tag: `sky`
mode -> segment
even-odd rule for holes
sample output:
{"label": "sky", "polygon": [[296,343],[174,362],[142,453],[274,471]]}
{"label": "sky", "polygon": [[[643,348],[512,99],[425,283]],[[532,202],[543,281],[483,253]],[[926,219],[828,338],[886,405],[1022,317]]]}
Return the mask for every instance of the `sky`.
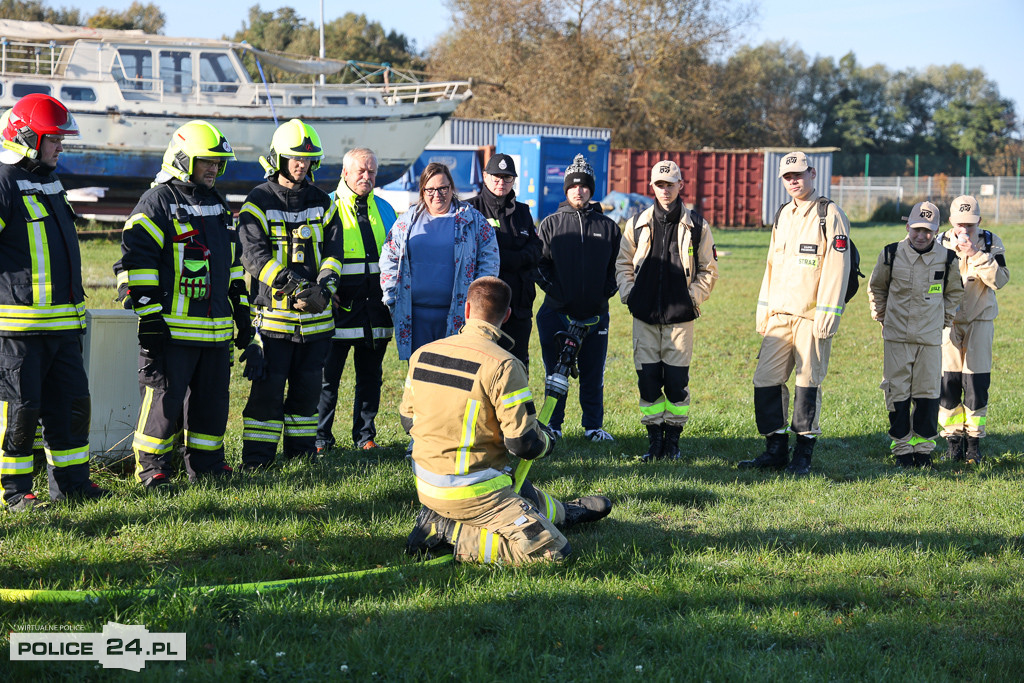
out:
{"label": "sky", "polygon": [[[861,65],[883,64],[893,71],[912,67],[921,69],[929,65],[960,63],[970,68],[979,67],[998,84],[1001,95],[1015,101],[1018,116],[1024,117],[1024,70],[1021,66],[1018,46],[1024,35],[1024,2],[1017,0],[837,0],[747,0],[759,7],[757,19],[735,31],[735,44],[759,45],[767,40],[784,39],[799,46],[807,55],[839,58],[852,50]],[[251,6],[258,3],[264,12],[288,5],[310,20],[319,21],[320,0],[214,0],[216,21],[209,21],[210,0],[148,0],[160,5],[167,18],[165,35],[216,38],[239,30]],[[389,0],[365,6],[337,0],[323,0],[326,22],[352,11],[365,14],[388,30],[395,30],[414,40],[418,50],[426,49],[450,24],[450,12],[442,0]],[[123,11],[132,0],[47,0],[50,6],[73,6],[90,15],[101,6]]]}

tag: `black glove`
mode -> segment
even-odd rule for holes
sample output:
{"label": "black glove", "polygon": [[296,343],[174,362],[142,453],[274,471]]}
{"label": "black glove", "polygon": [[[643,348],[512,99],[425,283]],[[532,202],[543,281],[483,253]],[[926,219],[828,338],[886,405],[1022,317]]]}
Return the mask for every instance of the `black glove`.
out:
{"label": "black glove", "polygon": [[538,422],[539,429],[548,437],[548,447],[536,458],[538,459],[546,457],[554,451],[558,438],[554,431],[546,424]]}
{"label": "black glove", "polygon": [[233,318],[237,331],[234,342],[237,349],[242,350],[248,346],[252,338],[252,322],[248,306],[239,303],[233,305]]}
{"label": "black glove", "polygon": [[165,343],[170,337],[169,327],[160,313],[150,313],[140,317],[138,327],[138,338],[140,347],[152,353],[157,353],[161,351]]}
{"label": "black glove", "polygon": [[297,292],[294,296],[295,302],[293,306],[295,310],[306,313],[317,314],[321,313],[328,308],[331,302],[331,293],[325,286],[317,284],[318,285],[311,285]]}
{"label": "black glove", "polygon": [[239,357],[239,361],[246,363],[242,374],[250,381],[255,381],[264,380],[267,375],[267,364],[261,344],[254,342],[248,345]]}

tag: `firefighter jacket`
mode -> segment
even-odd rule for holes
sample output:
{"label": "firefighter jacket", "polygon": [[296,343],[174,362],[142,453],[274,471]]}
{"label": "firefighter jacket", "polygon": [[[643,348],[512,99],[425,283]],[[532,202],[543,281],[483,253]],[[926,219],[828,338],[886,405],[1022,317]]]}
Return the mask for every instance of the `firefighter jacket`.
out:
{"label": "firefighter jacket", "polygon": [[568,202],[562,202],[555,213],[548,216],[541,223],[537,233],[543,246],[539,269],[540,277],[539,284],[546,294],[545,304],[557,311],[579,321],[609,311],[608,298],[616,292],[615,261],[619,252],[621,233],[616,223],[601,213],[599,204],[592,203],[581,210],[574,209]]}
{"label": "firefighter jacket", "polygon": [[334,339],[342,341],[386,342],[393,334],[393,327],[390,313],[382,301],[379,259],[382,244],[396,219],[396,213],[388,202],[375,196],[373,190],[365,197],[361,197],[352,191],[342,178],[332,198],[343,228],[344,258],[342,264],[340,284],[341,291],[352,291],[352,302],[346,309],[336,295],[334,310]]}
{"label": "firefighter jacket", "polygon": [[299,312],[293,308],[294,300],[280,290],[291,280],[301,281],[300,289],[315,283],[327,286],[333,295],[342,271],[343,235],[337,208],[328,195],[305,179],[297,188],[287,188],[272,179],[251,190],[239,213],[239,235],[242,245],[242,263],[252,279],[250,297],[255,313],[254,325],[262,336],[300,342],[332,337],[334,333],[334,321],[331,306],[320,313]]}
{"label": "firefighter jacket", "polygon": [[434,499],[459,500],[480,496],[511,485],[508,452],[529,460],[549,451],[549,439],[538,426],[536,411],[524,366],[502,344],[508,346],[511,339],[497,327],[481,320],[470,318],[458,334],[424,345],[412,355],[400,409],[402,424],[413,437],[413,460],[418,494]]}
{"label": "firefighter jacket", "polygon": [[40,175],[26,170],[18,165],[0,164],[0,336],[15,336],[49,334],[82,334],[85,329],[85,309],[79,246],[75,226],[76,217],[60,181],[54,173]]}
{"label": "firefighter jacket", "polygon": [[[627,304],[635,317],[652,324],[671,324],[688,321],[698,317],[701,304],[708,299],[718,277],[715,245],[709,223],[698,215],[701,222],[699,244],[693,245],[693,213],[677,202],[678,215],[669,214],[678,224],[675,231],[676,245],[660,244],[662,253],[651,254],[653,232],[665,226],[655,226],[655,205],[629,220],[624,230],[616,263],[616,278],[622,302]],[[669,285],[680,276],[679,282],[685,282],[685,292]],[[638,280],[645,282],[647,291],[642,293],[637,287]],[[685,315],[687,305],[693,312]],[[630,298],[635,289],[638,296]]]}
{"label": "firefighter jacket", "polygon": [[844,301],[851,262],[849,243],[849,222],[844,212],[833,202],[828,205],[823,235],[817,213],[817,192],[798,204],[794,201],[785,205],[771,234],[766,267],[758,297],[756,316],[757,332],[763,335],[770,315],[786,314],[814,321],[813,335],[821,340],[836,334],[845,305]]}
{"label": "firefighter jacket", "polygon": [[[1001,289],[1009,280],[1010,275],[1005,259],[1005,249],[999,237],[993,233],[978,229],[972,242],[976,252],[971,258],[959,253],[959,272],[963,286],[963,299],[954,319],[954,323],[967,323],[982,320],[994,320],[998,314],[996,290]],[[957,237],[948,231],[941,234],[936,240],[947,249],[955,249]]]}
{"label": "firefighter jacket", "polygon": [[541,256],[543,247],[537,235],[533,219],[528,206],[515,200],[515,194],[511,191],[503,197],[497,197],[484,186],[478,195],[467,202],[482,213],[495,230],[500,254],[500,266],[499,277],[508,284],[512,291],[511,305],[512,315],[518,318],[532,318],[534,301],[536,293],[535,285],[537,277],[536,268]]}
{"label": "firefighter jacket", "polygon": [[[233,339],[232,297],[236,291],[244,291],[244,273],[239,259],[241,251],[233,219],[225,200],[216,190],[173,179],[157,183],[142,196],[123,227],[121,266],[128,279],[129,292],[135,312],[141,316],[153,313],[160,313],[169,327],[172,341],[185,345],[224,346]],[[208,248],[206,296],[195,296],[182,281],[186,277],[186,251],[204,247]]]}
{"label": "firefighter jacket", "polygon": [[869,279],[868,295],[872,318],[882,324],[883,339],[888,341],[940,347],[942,341],[942,329],[950,325],[963,295],[963,287],[956,272],[956,263],[947,266],[947,249],[934,240],[931,249],[924,253],[918,253],[906,238],[898,243],[891,264],[887,264],[885,250],[881,253]]}

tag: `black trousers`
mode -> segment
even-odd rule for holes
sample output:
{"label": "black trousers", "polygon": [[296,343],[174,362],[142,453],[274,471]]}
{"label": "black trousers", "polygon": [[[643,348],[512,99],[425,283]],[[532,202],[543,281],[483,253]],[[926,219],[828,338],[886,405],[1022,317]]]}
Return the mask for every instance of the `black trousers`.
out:
{"label": "black trousers", "polygon": [[332,340],[324,363],[318,408],[317,447],[333,448],[336,442],[333,433],[333,426],[338,399],[339,385],[349,353],[352,352],[355,371],[355,381],[352,414],[352,441],[359,448],[376,437],[375,419],[379,410],[382,381],[382,363],[387,350],[387,340],[380,340],[374,345],[363,340],[357,341]]}
{"label": "black trousers", "polygon": [[[584,430],[603,427],[603,383],[608,344],[609,312],[600,314],[600,321],[591,327],[581,343],[577,362],[579,373],[579,401],[582,413],[581,421]],[[544,303],[537,313],[537,327],[546,374],[550,374],[557,362],[562,345],[555,342],[555,334],[559,331],[568,330],[567,318]],[[564,418],[565,400],[558,400],[551,419],[551,427],[560,429]]]}
{"label": "black trousers", "polygon": [[0,478],[5,503],[14,504],[32,490],[33,450],[37,427],[41,423],[47,463],[50,497],[57,499],[89,484],[89,439],[91,408],[87,377],[84,368],[80,335],[35,335],[19,337],[0,337]]}
{"label": "black trousers", "polygon": [[501,325],[501,329],[513,339],[514,343],[511,353],[517,357],[524,365],[529,375],[529,350],[530,336],[532,331],[533,325],[532,317],[519,318],[514,315]]}
{"label": "black trousers", "polygon": [[185,466],[189,478],[195,480],[199,475],[224,468],[225,461],[224,440],[229,408],[230,346],[191,346],[171,343],[155,354],[140,348],[139,365],[139,378],[142,391],[142,403],[133,445],[136,456],[136,479],[143,483],[156,474],[171,475],[172,448],[178,432],[183,428]]}
{"label": "black trousers", "polygon": [[247,466],[265,466],[270,464],[276,456],[278,443],[283,432],[283,451],[286,458],[316,453],[317,407],[321,384],[324,362],[331,340],[327,338],[301,343],[280,339],[263,337],[264,356],[267,362],[267,376],[263,379],[252,382],[247,403],[243,411],[243,432],[242,463]]}

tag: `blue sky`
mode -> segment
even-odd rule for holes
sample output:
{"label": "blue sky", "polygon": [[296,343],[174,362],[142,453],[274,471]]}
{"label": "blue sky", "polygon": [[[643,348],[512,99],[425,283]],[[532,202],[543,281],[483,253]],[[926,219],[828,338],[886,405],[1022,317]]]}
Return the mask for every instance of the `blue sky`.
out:
{"label": "blue sky", "polygon": [[[1024,115],[1024,69],[1020,64],[1019,44],[1024,36],[1024,3],[1019,0],[857,0],[794,1],[790,0],[752,0],[760,6],[757,21],[736,31],[736,44],[759,44],[767,40],[785,39],[800,46],[807,54],[839,57],[852,50],[861,64],[882,63],[892,70],[958,62],[969,67],[980,67],[998,84],[1002,95],[1015,100],[1019,117]],[[388,29],[395,29],[413,39],[422,50],[450,25],[450,13],[442,0],[392,0],[360,6],[356,3],[324,0],[325,19],[329,21],[349,11],[362,12]],[[172,3],[156,0],[168,18],[165,34],[214,38],[237,31],[255,0],[176,0]],[[264,0],[258,3],[264,11],[290,5],[300,14],[315,21],[319,18],[319,0]],[[128,7],[132,0],[48,0],[51,6],[74,6],[92,14],[100,5],[120,10]],[[208,20],[213,5],[217,21]]]}

